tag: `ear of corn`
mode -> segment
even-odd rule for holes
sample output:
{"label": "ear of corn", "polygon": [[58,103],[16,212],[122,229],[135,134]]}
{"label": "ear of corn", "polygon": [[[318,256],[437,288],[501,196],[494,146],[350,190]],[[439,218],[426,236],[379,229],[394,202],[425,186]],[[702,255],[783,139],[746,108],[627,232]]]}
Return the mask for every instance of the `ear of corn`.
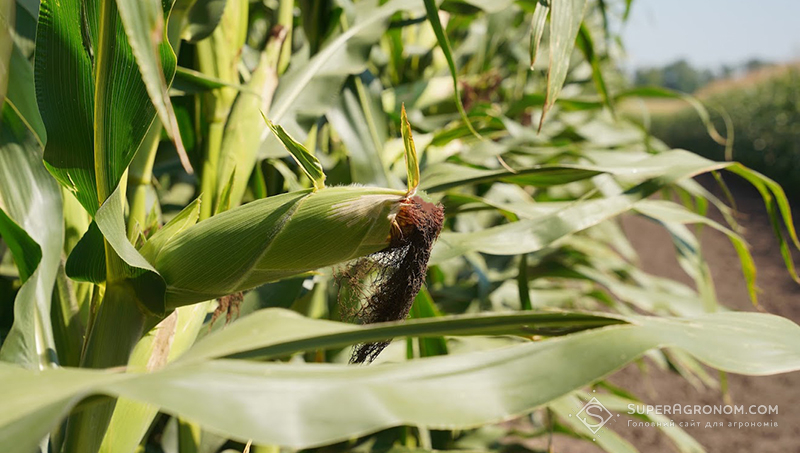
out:
{"label": "ear of corn", "polygon": [[210,218],[175,234],[162,246],[158,254],[146,253],[167,283],[167,307],[171,308],[244,290],[269,282],[352,259],[378,251],[389,245],[393,222],[406,192],[387,189],[350,186],[298,191],[259,200]]}
{"label": "ear of corn", "polygon": [[353,186],[328,188],[324,186],[325,175],[315,155],[293,139],[282,128],[263,118],[314,184],[314,189],[301,190],[259,200],[220,214],[191,226],[197,218],[195,207],[188,208],[143,246],[141,252],[153,265],[167,284],[166,308],[169,309],[242,291],[266,283],[346,261],[379,251],[390,245],[392,232],[396,227],[395,218],[407,196],[407,192],[388,189]]}

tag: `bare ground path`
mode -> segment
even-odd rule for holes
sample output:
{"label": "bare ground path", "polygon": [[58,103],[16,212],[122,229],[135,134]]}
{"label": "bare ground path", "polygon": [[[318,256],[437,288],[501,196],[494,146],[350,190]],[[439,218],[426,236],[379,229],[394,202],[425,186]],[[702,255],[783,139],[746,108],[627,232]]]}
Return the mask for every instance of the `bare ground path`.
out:
{"label": "bare ground path", "polygon": [[[776,376],[758,377],[728,375],[729,392],[733,405],[779,405],[778,415],[678,415],[670,417],[676,422],[700,421],[699,426],[684,428],[710,452],[800,452],[800,371]],[[792,280],[785,267],[762,201],[757,191],[736,177],[727,179],[739,210],[737,218],[745,229],[744,236],[750,244],[758,272],[757,283],[761,290],[759,297],[761,310],[788,318],[800,324],[800,286]],[[633,364],[615,374],[609,381],[628,389],[649,404],[725,405],[721,391],[713,389],[696,389],[675,373],[661,370],[649,362],[645,373]],[[756,311],[748,297],[737,254],[726,237],[706,227],[701,236],[704,253],[710,265],[720,302],[734,310]],[[628,216],[622,219],[623,227],[640,255],[643,268],[650,273],[675,279],[691,285],[690,280],[678,265],[669,235],[659,226],[639,217]],[[623,415],[612,428],[644,453],[676,451],[669,440],[656,428],[628,426],[628,419]],[[556,437],[554,451],[579,453],[601,451],[589,443]],[[778,427],[735,428],[728,426],[729,422],[760,422],[778,422]],[[796,202],[793,207],[796,227],[799,223],[800,207]],[[702,181],[711,190],[721,196],[713,181]],[[709,427],[706,422],[723,422],[723,427]],[[711,212],[712,219],[723,221],[718,212]],[[795,263],[800,263],[800,254],[794,253]]]}

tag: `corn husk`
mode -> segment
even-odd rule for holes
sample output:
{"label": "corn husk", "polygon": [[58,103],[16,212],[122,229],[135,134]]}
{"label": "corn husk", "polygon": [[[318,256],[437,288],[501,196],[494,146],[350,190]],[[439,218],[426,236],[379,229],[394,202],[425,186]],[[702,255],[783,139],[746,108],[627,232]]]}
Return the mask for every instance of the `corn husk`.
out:
{"label": "corn husk", "polygon": [[292,192],[256,201],[213,217],[176,232],[165,240],[162,234],[159,238],[160,245],[142,253],[167,282],[167,309],[245,290],[270,282],[371,254],[387,247],[390,243],[393,223],[407,192],[388,189],[348,186]]}

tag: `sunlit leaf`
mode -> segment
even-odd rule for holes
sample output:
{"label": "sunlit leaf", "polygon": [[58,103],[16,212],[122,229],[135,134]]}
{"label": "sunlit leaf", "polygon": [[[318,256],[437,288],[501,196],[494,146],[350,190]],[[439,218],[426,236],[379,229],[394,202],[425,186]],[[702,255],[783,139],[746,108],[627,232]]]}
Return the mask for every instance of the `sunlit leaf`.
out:
{"label": "sunlit leaf", "polygon": [[547,85],[545,101],[539,125],[540,131],[546,115],[557,99],[565,82],[570,65],[570,61],[583,17],[587,2],[586,0],[563,0],[552,2],[550,17],[550,46],[549,65],[547,73]]}

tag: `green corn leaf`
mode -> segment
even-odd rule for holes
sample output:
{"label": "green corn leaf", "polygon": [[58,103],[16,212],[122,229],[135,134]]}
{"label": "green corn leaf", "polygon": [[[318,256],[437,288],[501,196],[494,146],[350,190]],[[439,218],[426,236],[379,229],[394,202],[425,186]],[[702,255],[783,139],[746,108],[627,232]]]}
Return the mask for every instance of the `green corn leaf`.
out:
{"label": "green corn leaf", "polygon": [[187,171],[192,174],[192,168],[182,142],[177,120],[169,96],[168,89],[171,79],[167,80],[162,67],[162,54],[170,61],[173,75],[177,59],[172,48],[166,40],[166,33],[163,8],[159,0],[116,0],[119,13],[133,53],[140,69],[145,86],[166,133],[173,140],[182,164]]}
{"label": "green corn leaf", "polygon": [[533,70],[539,51],[540,45],[546,22],[550,9],[549,0],[538,0],[533,14],[531,25],[530,58],[530,66]]}
{"label": "green corn leaf", "polygon": [[[422,288],[416,297],[409,314],[409,319],[415,319],[432,318],[442,316],[435,304],[430,294],[426,288]],[[419,357],[427,357],[441,355],[446,355],[448,351],[446,339],[442,336],[423,338],[418,338],[419,352]]]}
{"label": "green corn leaf", "polygon": [[401,108],[401,129],[405,152],[405,158],[407,169],[408,192],[410,196],[415,193],[420,182],[420,173],[418,157],[413,140],[411,127],[407,115],[404,104]]}
{"label": "green corn leaf", "polygon": [[[642,158],[616,162],[608,158],[607,154],[599,155],[598,161],[602,160],[608,163],[601,165],[584,165],[574,164],[544,165],[516,170],[512,172],[507,170],[488,170],[462,166],[450,163],[436,164],[426,168],[422,180],[421,188],[429,192],[437,192],[464,185],[490,182],[498,180],[522,185],[547,186],[564,184],[589,178],[602,173],[608,173],[640,181],[645,179],[659,176],[671,171],[680,172],[691,168],[698,173],[708,172],[726,167],[728,164],[709,160],[684,150],[672,150],[655,155],[642,155]],[[587,157],[592,157],[591,153],[586,153]]]}
{"label": "green corn leaf", "polygon": [[178,66],[176,71],[174,80],[170,88],[174,93],[186,95],[210,91],[214,89],[226,87],[233,88],[239,91],[248,91],[246,87],[238,84],[227,82],[191,69]]}
{"label": "green corn leaf", "polygon": [[[192,345],[200,330],[208,308],[206,304],[197,304],[187,307],[181,307],[145,335],[137,344],[132,353],[128,363],[128,370],[138,372],[144,372],[156,370],[173,361],[182,354]],[[142,440],[158,412],[158,407],[126,399],[120,399],[115,406],[113,415],[100,449],[100,453],[113,453],[135,450]]]}
{"label": "green corn leaf", "polygon": [[613,115],[615,112],[614,107],[611,101],[600,64],[600,60],[595,51],[594,44],[588,28],[583,23],[580,27],[577,41],[577,45],[584,55],[586,59],[590,64],[592,69],[592,77],[595,83],[595,86],[604,104],[611,110]]}
{"label": "green corn leaf", "polygon": [[39,264],[42,257],[42,251],[38,244],[0,208],[0,236],[11,252],[18,270],[21,283],[24,284],[33,273]]}
{"label": "green corn leaf", "polygon": [[565,82],[570,64],[570,58],[572,54],[586,7],[587,0],[562,0],[553,2],[550,21],[550,58],[547,76],[546,96],[539,125],[540,131],[546,115],[557,99]]}
{"label": "green corn leaf", "polygon": [[[41,4],[38,22],[34,70],[39,108],[48,135],[44,155],[46,165],[56,179],[75,195],[89,213],[94,214],[103,200],[114,190],[156,115],[156,110],[149,98],[114,2],[63,0],[44,0]],[[174,56],[162,54],[162,66],[166,80],[171,80],[175,66]],[[63,80],[73,81],[64,86]]]}
{"label": "green corn leaf", "polygon": [[8,91],[6,101],[14,110],[18,116],[34,134],[39,145],[43,147],[47,140],[46,131],[36,103],[34,84],[33,69],[19,48],[15,45],[12,52],[10,62],[11,66],[8,81]]}
{"label": "green corn leaf", "polygon": [[[614,325],[547,340],[530,342],[502,348],[371,367],[322,364],[269,363],[233,360],[178,361],[160,370],[145,374],[96,371],[65,368],[36,373],[0,363],[0,385],[21,390],[8,395],[5,401],[7,411],[0,412],[0,449],[33,447],[77,400],[99,392],[154,405],[169,413],[194,420],[212,431],[223,432],[235,439],[303,448],[327,444],[388,427],[408,424],[434,428],[466,428],[523,414],[571,393],[614,372],[654,348],[673,348],[686,352],[710,367],[752,376],[800,370],[800,327],[790,321],[771,315],[755,313],[720,313],[684,319],[637,316],[625,317],[631,324]],[[338,322],[307,320],[305,334],[324,337]],[[245,339],[248,334],[284,327],[280,324],[264,325],[241,332],[238,339]],[[226,394],[225,405],[207,405],[218,394]],[[418,320],[405,323],[409,328],[429,320]],[[234,381],[238,392],[226,391]],[[356,329],[374,328],[347,326]]]}
{"label": "green corn leaf", "polygon": [[312,182],[316,191],[317,190],[324,188],[325,174],[318,159],[301,144],[288,135],[282,127],[274,124],[262,113],[265,122],[282,143]]}
{"label": "green corn leaf", "polygon": [[709,218],[692,212],[678,204],[665,201],[653,200],[642,200],[635,205],[634,210],[642,214],[663,222],[667,221],[688,224],[702,224],[707,225],[726,235],[734,247],[739,257],[751,300],[757,303],[756,271],[755,264],[747,243],[742,236]]}
{"label": "green corn leaf", "polygon": [[779,184],[759,173],[749,169],[738,163],[732,163],[728,170],[742,177],[752,184],[759,192],[764,200],[774,233],[779,242],[781,252],[785,265],[795,281],[800,283],[800,278],[796,271],[790,249],[789,242],[793,243],[796,249],[800,249],[800,242],[797,235],[792,218],[790,205],[783,189]]}
{"label": "green corn leaf", "polygon": [[0,121],[0,224],[0,234],[13,252],[23,283],[14,300],[14,322],[0,350],[0,359],[30,368],[40,369],[48,367],[57,362],[51,319],[51,296],[61,258],[64,233],[61,194],[57,184],[50,176],[42,164],[39,144],[32,133],[7,102],[2,108],[2,117]]}
{"label": "green corn leaf", "polygon": [[364,84],[356,75],[344,87],[335,105],[326,112],[326,117],[347,150],[350,166],[352,181],[357,183],[382,187],[391,187],[396,184],[390,184],[390,179],[383,159],[384,145],[388,138],[387,119],[383,110],[373,90]]}
{"label": "green corn leaf", "polygon": [[[271,309],[258,311],[230,326],[204,338],[182,357],[181,361],[194,362],[218,358],[234,358],[253,359],[278,358],[306,349],[331,348],[401,336],[418,336],[422,338],[436,338],[444,335],[461,336],[490,335],[535,335],[558,336],[626,322],[617,316],[582,313],[532,313],[486,313],[448,316],[431,316],[394,323],[374,324],[363,326],[306,318],[288,310]],[[434,315],[433,310],[420,310],[430,315]],[[272,326],[268,332],[258,326]]]}
{"label": "green corn leaf", "polygon": [[11,34],[14,27],[16,1],[4,1],[0,7],[0,109],[4,104],[11,70],[10,65],[12,50],[15,46]]}
{"label": "green corn leaf", "polygon": [[190,42],[197,42],[210,36],[219,24],[223,14],[227,0],[177,0],[173,9],[173,14],[170,21],[176,21],[176,26],[180,31],[180,37]]}
{"label": "green corn leaf", "polygon": [[475,184],[496,181],[502,181],[543,187],[564,184],[593,177],[603,172],[603,168],[595,166],[561,165],[544,166],[518,170],[514,172],[506,170],[488,170],[472,168],[450,163],[442,163],[432,165],[426,168],[421,179],[421,189],[430,192],[439,192],[463,185]]}
{"label": "green corn leaf", "polygon": [[627,441],[610,429],[604,430],[601,435],[592,432],[583,421],[578,419],[575,415],[585,403],[582,402],[574,396],[570,395],[548,404],[548,408],[566,424],[577,433],[587,438],[591,438],[596,444],[606,452],[615,453],[638,453],[638,451]]}
{"label": "green corn leaf", "polygon": [[378,42],[386,29],[389,19],[399,11],[405,11],[412,15],[423,11],[422,1],[417,0],[392,0],[380,5],[375,0],[359,6],[356,18],[346,31],[334,39],[304,65],[292,66],[282,77],[269,113],[273,122],[283,125],[291,135],[303,139],[307,127],[302,126],[298,117],[301,112],[304,116],[317,117],[324,114],[333,103],[330,94],[339,91],[349,75],[362,73],[365,69],[370,50],[374,43]]}
{"label": "green corn leaf", "polygon": [[439,17],[439,13],[435,0],[424,0],[424,3],[428,19],[433,29],[440,47],[443,52],[451,74],[454,90],[454,99],[459,112],[465,124],[471,133],[476,137],[481,138],[480,134],[474,129],[464,108],[461,98],[458,79],[458,73],[453,56],[450,44]]}
{"label": "green corn leaf", "polygon": [[[128,240],[122,209],[121,191],[118,187],[96,212],[95,221],[105,240],[123,262],[118,276],[119,280],[125,280],[130,287],[126,289],[124,297],[133,298],[154,315],[162,317],[166,314],[165,301],[165,284],[163,279],[153,267],[134,247]],[[133,292],[132,296],[126,292]]]}
{"label": "green corn leaf", "polygon": [[105,282],[107,273],[106,264],[106,256],[104,248],[104,240],[102,234],[93,220],[85,233],[72,250],[66,262],[65,269],[67,276],[74,280],[99,284]]}
{"label": "green corn leaf", "polygon": [[[668,417],[660,414],[653,413],[649,414],[635,414],[634,417],[657,424],[658,428],[671,440],[680,452],[685,453],[704,453],[705,451],[702,446],[692,437],[678,426],[671,423]],[[645,404],[641,401],[609,393],[592,393],[591,396],[587,393],[583,392],[575,392],[580,398],[580,403],[581,407],[594,396],[609,410],[622,413],[628,412],[628,404],[641,405]]]}
{"label": "green corn leaf", "polygon": [[[631,209],[635,203],[667,185],[700,173],[726,167],[728,164],[711,161],[684,151],[675,151],[664,153],[624,166],[594,167],[598,170],[619,174],[631,174],[646,178],[654,178],[645,181],[618,195],[571,204],[562,210],[541,216],[469,233],[444,232],[435,246],[431,258],[431,263],[438,263],[470,251],[477,251],[500,255],[514,255],[536,251],[558,239],[597,224]],[[675,162],[680,162],[680,165],[671,165]]]}

